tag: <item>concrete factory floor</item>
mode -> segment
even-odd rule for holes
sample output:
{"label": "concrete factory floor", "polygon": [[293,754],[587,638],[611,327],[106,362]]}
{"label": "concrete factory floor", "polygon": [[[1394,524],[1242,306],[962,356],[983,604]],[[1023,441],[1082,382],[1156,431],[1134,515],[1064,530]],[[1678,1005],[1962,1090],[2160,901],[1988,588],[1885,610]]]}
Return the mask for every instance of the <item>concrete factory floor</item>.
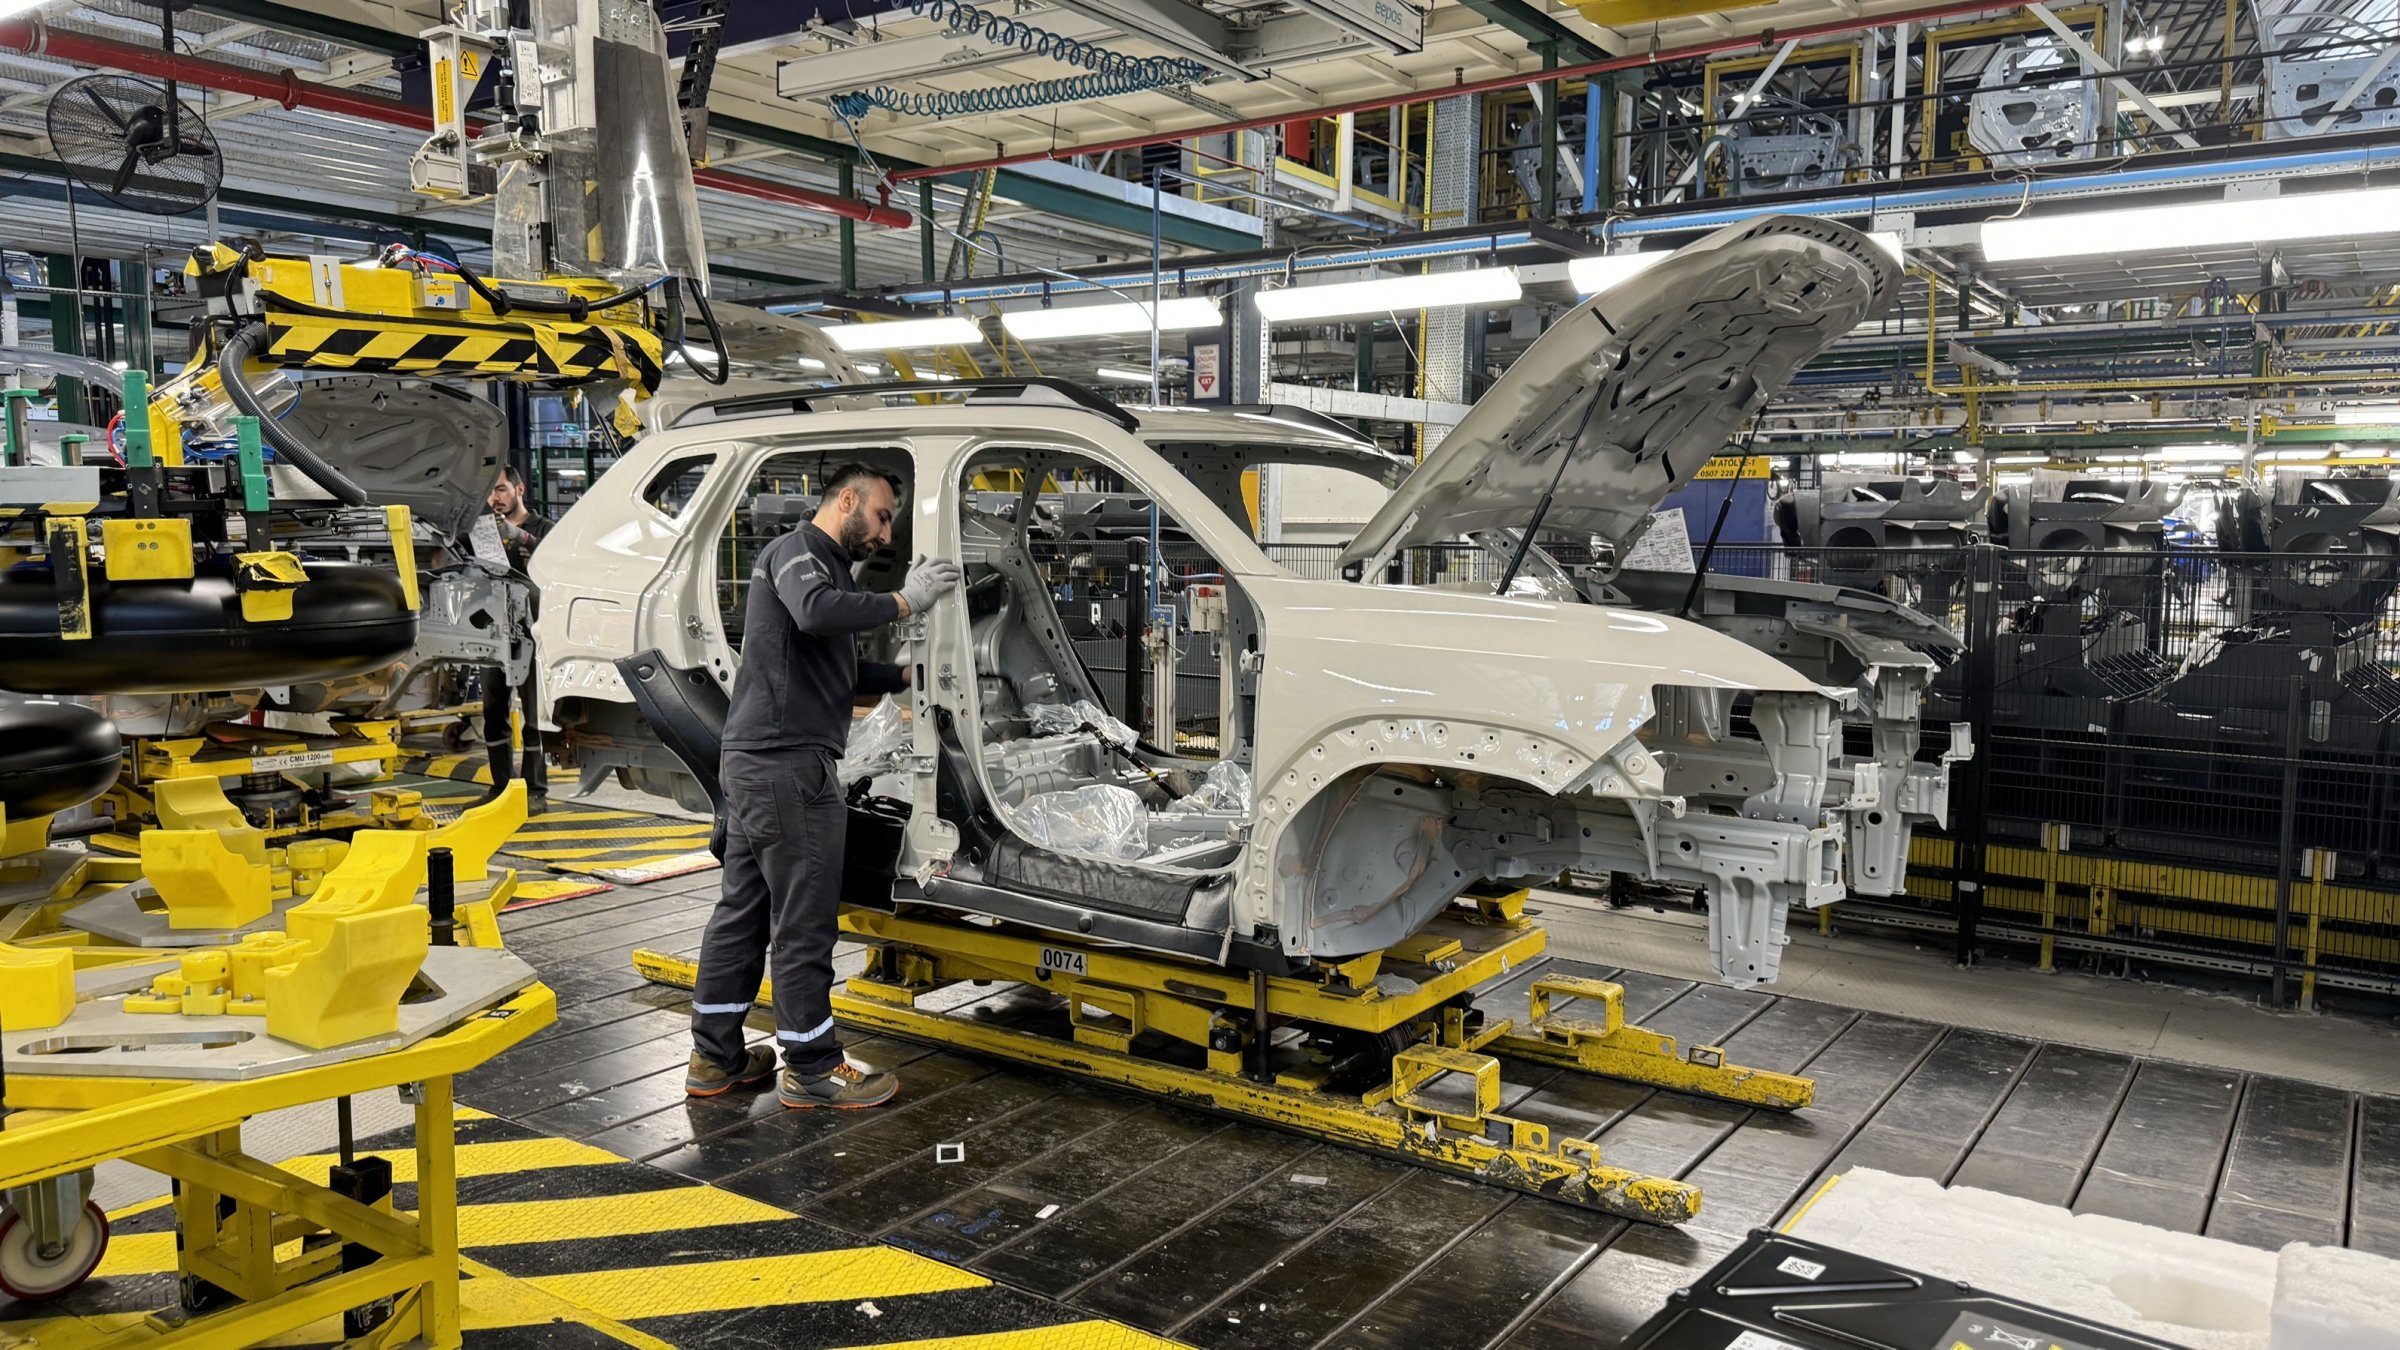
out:
{"label": "concrete factory floor", "polygon": [[[1597,1141],[1607,1162],[1699,1184],[1702,1213],[1682,1229],[1649,1228],[1370,1155],[924,1045],[854,1037],[854,1054],[900,1072],[904,1089],[893,1107],[858,1113],[785,1113],[769,1094],[696,1102],[682,1094],[688,1000],[632,973],[634,948],[692,953],[718,885],[713,871],[510,912],[503,931],[560,996],[559,1025],[461,1080],[462,1242],[472,1259],[467,1344],[1140,1346],[1153,1335],[1211,1346],[1606,1346],[1740,1240],[1852,1164],[1933,1177],[2270,1248],[2293,1238],[2400,1253],[2400,1033],[2358,1018],[2266,1013],[2222,995],[1996,964],[1962,972],[1930,942],[1796,932],[1778,985],[1744,992],[1710,983],[1696,916],[1548,892],[1538,898],[1555,968],[1625,982],[1628,1017],[1692,1043],[1721,1042],[1735,1061],[1814,1076],[1817,1103],[1791,1117],[1512,1062],[1503,1109]],[[110,1167],[100,1199],[123,1217],[104,1276],[44,1315],[105,1316],[171,1299],[172,1254],[148,1174]],[[325,1152],[333,1142],[329,1109],[255,1121],[245,1141],[262,1158]],[[1493,1016],[1518,1015],[1535,964],[1483,998]],[[362,1135],[405,1125],[396,1102],[361,1101]],[[33,1309],[0,1300],[0,1343],[32,1328]],[[1018,991],[994,989],[990,1017],[1021,1016]],[[960,1161],[936,1163],[938,1144],[963,1145]]]}

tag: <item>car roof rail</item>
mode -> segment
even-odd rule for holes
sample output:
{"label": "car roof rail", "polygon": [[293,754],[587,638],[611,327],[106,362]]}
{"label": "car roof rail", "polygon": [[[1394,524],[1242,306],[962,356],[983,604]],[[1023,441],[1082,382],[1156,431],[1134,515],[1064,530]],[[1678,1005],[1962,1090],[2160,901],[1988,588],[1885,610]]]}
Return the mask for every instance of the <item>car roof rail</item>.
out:
{"label": "car roof rail", "polygon": [[1229,406],[1227,411],[1267,416],[1307,426],[1324,433],[1369,446],[1376,446],[1375,442],[1352,426],[1322,412],[1294,404],[1273,403],[1269,404],[1238,404]]}
{"label": "car roof rail", "polygon": [[739,395],[697,404],[677,415],[670,425],[676,427],[815,410],[817,403],[848,398],[951,393],[964,394],[964,404],[1069,408],[1104,416],[1126,431],[1138,430],[1139,423],[1132,414],[1085,385],[1055,376],[974,378],[833,385]]}

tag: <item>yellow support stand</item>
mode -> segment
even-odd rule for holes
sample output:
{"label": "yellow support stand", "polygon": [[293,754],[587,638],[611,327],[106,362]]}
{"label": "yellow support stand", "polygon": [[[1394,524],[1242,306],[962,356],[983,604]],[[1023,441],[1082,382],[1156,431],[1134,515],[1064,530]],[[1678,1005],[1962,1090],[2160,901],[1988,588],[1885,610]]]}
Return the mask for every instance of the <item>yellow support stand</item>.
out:
{"label": "yellow support stand", "polygon": [[169,929],[179,931],[240,928],[266,917],[273,905],[272,871],[262,856],[254,860],[243,851],[241,834],[202,829],[160,829],[145,830],[139,837],[142,870],[166,908]]}
{"label": "yellow support stand", "polygon": [[105,519],[101,522],[105,576],[112,581],[187,580],[195,575],[191,521],[181,517]]}
{"label": "yellow support stand", "polygon": [[0,943],[0,1028],[16,1031],[56,1027],[70,1015],[75,1003],[74,963],[72,953],[64,949],[32,950]]}
{"label": "yellow support stand", "polygon": [[286,933],[303,949],[294,961],[265,970],[264,990],[269,1035],[318,1049],[397,1031],[399,1001],[423,963],[430,944],[425,912],[414,901],[426,881],[427,831],[361,831],[341,866],[326,875],[316,896],[286,913]]}
{"label": "yellow support stand", "polygon": [[448,848],[452,852],[454,875],[462,884],[485,876],[492,856],[528,819],[527,793],[523,779],[513,779],[494,800],[463,812],[454,822],[434,829],[428,847]]}
{"label": "yellow support stand", "polygon": [[159,827],[171,830],[212,830],[224,835],[254,861],[265,862],[264,834],[250,825],[224,795],[220,780],[212,777],[166,778],[155,783],[152,794]]}
{"label": "yellow support stand", "polygon": [[[1813,1080],[1728,1063],[1722,1046],[1692,1046],[1679,1053],[1675,1038],[1624,1022],[1623,986],[1609,981],[1567,976],[1536,978],[1528,993],[1528,1027],[1525,1033],[1505,1032],[1494,1041],[1493,1049],[1505,1055],[1773,1110],[1798,1110],[1813,1101]],[[1555,999],[1574,1000],[1577,1012],[1553,1011]]]}
{"label": "yellow support stand", "polygon": [[[1003,925],[990,928],[921,912],[844,911],[840,927],[870,947],[868,965],[832,994],[833,1013],[848,1025],[983,1053],[1253,1119],[1640,1221],[1674,1225],[1697,1213],[1701,1194],[1688,1184],[1607,1165],[1590,1141],[1556,1137],[1539,1122],[1501,1114],[1501,1054],[1522,1057],[1775,1109],[1806,1106],[1814,1089],[1809,1080],[1729,1065],[1715,1046],[1678,1056],[1674,1039],[1623,1024],[1620,986],[1565,978],[1534,981],[1532,1031],[1469,1017],[1472,996],[1542,956],[1547,935],[1524,917],[1522,894],[1475,899],[1392,948],[1311,972],[1269,977]],[[950,985],[1006,981],[1053,996],[1064,1019],[1063,1034],[943,1012],[928,998]],[[690,959],[637,950],[634,968],[650,980],[689,989],[697,973]],[[1551,1014],[1555,995],[1581,999],[1604,1010],[1601,1019]],[[1187,1058],[1172,1058],[1144,1048],[1161,1037],[1185,1043]]]}
{"label": "yellow support stand", "polygon": [[12,821],[6,820],[4,811],[0,813],[0,853],[0,859],[18,858],[41,850],[48,845],[48,831],[55,816],[43,815]]}
{"label": "yellow support stand", "polygon": [[[0,1191],[35,1185],[121,1160],[175,1179],[176,1272],[235,1293],[240,1303],[200,1315],[169,1310],[127,1330],[127,1343],[227,1348],[275,1343],[348,1310],[385,1303],[391,1316],[355,1346],[421,1345],[450,1350],[462,1343],[453,1077],[520,1043],[555,1020],[556,996],[538,984],[511,997],[501,1008],[404,1049],[256,1079],[187,1081],[154,1078],[9,1075],[7,1148],[0,1150]],[[244,1153],[241,1133],[247,1120],[273,1111],[396,1088],[413,1102],[417,1200],[414,1215],[366,1204]],[[345,1247],[370,1253],[368,1264],[346,1269]],[[80,1325],[61,1344],[93,1343]]]}

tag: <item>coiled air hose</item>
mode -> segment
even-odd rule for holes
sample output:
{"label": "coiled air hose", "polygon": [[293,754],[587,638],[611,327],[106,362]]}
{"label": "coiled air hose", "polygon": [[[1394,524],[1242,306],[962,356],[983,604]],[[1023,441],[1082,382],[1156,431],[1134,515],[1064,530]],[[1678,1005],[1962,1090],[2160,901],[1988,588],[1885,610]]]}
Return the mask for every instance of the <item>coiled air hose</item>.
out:
{"label": "coiled air hose", "polygon": [[951,32],[979,36],[991,42],[1087,69],[1087,75],[957,92],[910,93],[884,85],[834,96],[827,101],[838,115],[853,121],[877,106],[908,116],[956,117],[1103,98],[1196,83],[1210,72],[1205,64],[1188,58],[1132,57],[953,0],[910,0],[910,13],[940,18]]}

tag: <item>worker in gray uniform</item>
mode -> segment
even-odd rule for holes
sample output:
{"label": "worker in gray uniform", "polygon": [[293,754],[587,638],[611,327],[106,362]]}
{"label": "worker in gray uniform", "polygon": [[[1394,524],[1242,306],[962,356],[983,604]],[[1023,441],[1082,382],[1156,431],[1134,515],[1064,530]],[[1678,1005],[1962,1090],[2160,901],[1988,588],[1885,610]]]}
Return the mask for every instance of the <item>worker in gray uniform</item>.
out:
{"label": "worker in gray uniform", "polygon": [[910,683],[906,667],[858,660],[855,635],[922,613],[961,580],[957,563],[936,557],[917,561],[897,594],[862,591],[850,568],[889,544],[898,504],[898,478],[863,466],[846,464],[828,478],[815,516],[765,547],[750,572],[741,667],[724,727],[720,769],[726,842],[721,897],[705,930],[694,991],[693,1040],[686,1092],[703,1097],[761,1084],[776,1072],[777,1047],[745,1045],[744,1020],[771,963],[776,1036],[784,1067],[778,1095],[789,1108],[880,1106],[897,1092],[897,1078],[850,1062],[835,1030],[829,999],[845,843],[846,805],[834,768],[846,745],[855,694],[898,692]]}

